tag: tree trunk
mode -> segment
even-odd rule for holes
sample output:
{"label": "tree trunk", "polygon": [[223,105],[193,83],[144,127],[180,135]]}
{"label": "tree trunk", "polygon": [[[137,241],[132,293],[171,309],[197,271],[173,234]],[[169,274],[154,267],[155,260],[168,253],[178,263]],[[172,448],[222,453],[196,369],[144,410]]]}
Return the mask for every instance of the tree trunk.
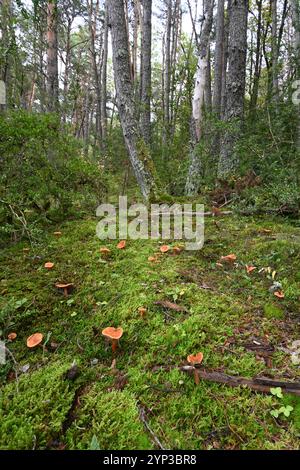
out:
{"label": "tree trunk", "polygon": [[218,177],[222,179],[227,177],[238,168],[238,160],[234,148],[240,129],[243,116],[244,108],[245,80],[246,73],[247,33],[248,0],[232,0],[229,29],[228,58],[228,69],[226,89],[226,103],[225,118],[226,122],[231,124],[232,128],[227,130],[222,139],[218,171]]}
{"label": "tree trunk", "polygon": [[57,35],[58,25],[58,21],[57,0],[53,0],[47,2],[47,91],[48,105],[47,107],[49,112],[59,112],[59,90],[58,67],[58,40]]}
{"label": "tree trunk", "polygon": [[143,26],[142,49],[141,80],[142,78],[141,91],[141,127],[143,136],[146,143],[150,145],[151,135],[150,117],[151,113],[150,109],[151,103],[151,48],[152,26],[152,0],[143,0]]}
{"label": "tree trunk", "polygon": [[165,59],[164,63],[165,67],[164,74],[164,145],[166,145],[169,139],[170,127],[170,99],[171,77],[171,40],[172,18],[172,0],[167,0],[167,24],[166,28],[165,49]]}
{"label": "tree trunk", "polygon": [[102,130],[103,146],[103,151],[106,147],[107,133],[107,74],[108,52],[108,9],[107,0],[106,0],[105,5],[105,14],[104,27],[103,50],[102,76],[102,87],[101,92],[102,90],[101,105]]}
{"label": "tree trunk", "polygon": [[221,111],[222,84],[224,78],[223,75],[224,46],[224,0],[218,0],[216,31],[215,61],[214,74],[213,102],[213,110],[218,118],[220,117]]}
{"label": "tree trunk", "polygon": [[256,3],[258,11],[257,27],[256,42],[255,62],[254,69],[253,85],[251,97],[250,102],[250,109],[252,112],[256,109],[258,96],[259,84],[260,75],[261,69],[261,61],[262,57],[261,48],[261,42],[262,20],[262,0],[256,0]]}
{"label": "tree trunk", "polygon": [[152,162],[149,149],[145,143],[139,129],[139,125],[135,110],[134,89],[130,71],[130,60],[124,8],[123,3],[118,0],[108,0],[109,16],[112,39],[114,77],[115,81],[117,104],[125,142],[127,146],[132,167],[144,198],[148,200],[155,199],[157,191]]}
{"label": "tree trunk", "polygon": [[191,139],[190,162],[187,180],[185,189],[186,195],[191,196],[197,193],[200,185],[200,178],[202,167],[201,161],[196,151],[196,145],[200,142],[202,135],[203,115],[203,111],[205,95],[205,90],[207,74],[207,63],[210,36],[213,20],[213,10],[214,0],[205,0],[204,9],[204,22],[199,43],[198,58],[198,62],[195,83],[193,97],[191,125]]}
{"label": "tree trunk", "polygon": [[300,85],[300,7],[299,0],[291,0],[292,20],[294,31],[294,45],[295,57],[296,79],[296,94],[296,99],[298,99],[298,104],[296,101],[296,105],[298,117],[297,134],[295,140],[298,151],[300,151],[300,104],[299,99],[300,91],[299,93]]}
{"label": "tree trunk", "polygon": [[272,22],[272,98],[274,102],[278,102],[279,95],[278,84],[278,52],[277,23],[277,0],[271,0]]}

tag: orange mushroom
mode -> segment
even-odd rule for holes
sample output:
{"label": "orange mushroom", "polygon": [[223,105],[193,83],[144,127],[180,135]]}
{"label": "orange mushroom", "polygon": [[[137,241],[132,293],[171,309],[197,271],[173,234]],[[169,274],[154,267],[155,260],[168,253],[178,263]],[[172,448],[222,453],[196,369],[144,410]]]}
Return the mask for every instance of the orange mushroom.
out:
{"label": "orange mushroom", "polygon": [[197,369],[195,366],[201,364],[203,360],[203,354],[204,353],[200,352],[195,355],[190,355],[187,357],[187,361],[194,366],[194,375],[195,384],[198,385],[199,383],[199,374]]}
{"label": "orange mushroom", "polygon": [[222,256],[221,259],[221,261],[229,262],[230,263],[234,263],[232,262],[236,261],[237,257],[235,254],[230,254],[226,256]]}
{"label": "orange mushroom", "polygon": [[63,292],[65,297],[68,297],[68,295],[72,289],[73,289],[74,285],[73,283],[69,283],[65,284],[61,283],[58,283],[54,285],[58,290],[62,290]]}
{"label": "orange mushroom", "polygon": [[274,294],[277,298],[282,299],[285,297],[284,293],[281,291],[278,291],[274,292]]}
{"label": "orange mushroom", "polygon": [[48,263],[45,263],[44,267],[49,270],[50,270],[54,267],[54,263],[50,262],[46,262]]}
{"label": "orange mushroom", "polygon": [[121,328],[107,327],[102,331],[102,335],[107,338],[112,342],[112,349],[113,353],[117,350],[119,339],[122,337],[123,333],[123,329]]}
{"label": "orange mushroom", "polygon": [[138,309],[139,315],[140,313],[141,318],[145,318],[147,311],[148,310],[144,307],[139,307]]}
{"label": "orange mushroom", "polygon": [[174,246],[173,249],[173,253],[177,255],[181,253],[183,249],[182,247],[178,246]]}
{"label": "orange mushroom", "polygon": [[105,247],[101,247],[100,250],[101,255],[103,255],[105,257],[110,256],[108,255],[112,252],[111,251],[109,248]]}
{"label": "orange mushroom", "polygon": [[123,240],[119,242],[117,246],[118,250],[119,248],[120,250],[125,248],[126,246],[126,240]]}
{"label": "orange mushroom", "polygon": [[166,245],[162,245],[160,248],[160,252],[162,253],[166,253],[170,250],[170,246]]}
{"label": "orange mushroom", "polygon": [[256,268],[255,266],[251,266],[247,265],[245,266],[248,274],[249,274],[255,270]]}
{"label": "orange mushroom", "polygon": [[156,262],[157,260],[157,258],[152,256],[151,255],[148,259],[149,262]]}
{"label": "orange mushroom", "polygon": [[36,333],[32,335],[27,339],[27,343],[26,343],[28,348],[34,348],[39,345],[40,345],[43,339],[43,334],[39,333]]}
{"label": "orange mushroom", "polygon": [[14,341],[17,337],[17,334],[15,332],[11,332],[13,333],[8,334],[8,338],[10,341]]}

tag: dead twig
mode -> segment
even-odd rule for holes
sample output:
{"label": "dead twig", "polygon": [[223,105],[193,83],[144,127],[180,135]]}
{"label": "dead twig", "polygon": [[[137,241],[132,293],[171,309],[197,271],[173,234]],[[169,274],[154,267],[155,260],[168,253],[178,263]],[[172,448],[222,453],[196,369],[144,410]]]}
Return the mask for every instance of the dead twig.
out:
{"label": "dead twig", "polygon": [[167,450],[162,444],[158,438],[149,425],[146,418],[146,412],[144,408],[140,406],[139,408],[139,412],[140,418],[145,427],[150,434],[152,438],[158,447],[162,450]]}

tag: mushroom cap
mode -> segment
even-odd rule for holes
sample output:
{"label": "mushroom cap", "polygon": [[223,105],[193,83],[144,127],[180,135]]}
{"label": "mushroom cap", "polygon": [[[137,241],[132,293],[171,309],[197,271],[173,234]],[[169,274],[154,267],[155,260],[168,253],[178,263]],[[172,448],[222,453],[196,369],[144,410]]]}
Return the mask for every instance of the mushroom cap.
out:
{"label": "mushroom cap", "polygon": [[58,237],[62,235],[62,232],[58,231],[56,231],[52,233],[54,234],[54,235]]}
{"label": "mushroom cap", "polygon": [[254,266],[246,265],[246,269],[248,274],[255,270],[257,268]]}
{"label": "mushroom cap", "polygon": [[141,315],[144,315],[147,311],[148,310],[144,307],[140,307],[139,306],[138,311]]}
{"label": "mushroom cap", "polygon": [[117,340],[121,338],[123,334],[123,329],[121,328],[107,327],[102,331],[102,335],[110,339],[112,339]]}
{"label": "mushroom cap", "polygon": [[284,293],[281,291],[278,291],[274,292],[274,294],[277,298],[282,299],[285,297]]}
{"label": "mushroom cap", "polygon": [[39,333],[36,333],[32,335],[27,339],[27,347],[29,348],[33,348],[37,346],[42,342],[43,338],[43,334]]}
{"label": "mushroom cap", "polygon": [[69,283],[65,284],[61,283],[57,283],[56,285],[55,283],[55,287],[58,289],[67,289],[73,287],[74,285],[73,283]]}
{"label": "mushroom cap", "polygon": [[194,365],[197,364],[201,364],[201,363],[203,360],[203,354],[204,353],[200,352],[195,355],[190,355],[187,357],[187,361],[192,364]]}
{"label": "mushroom cap", "polygon": [[54,267],[54,263],[50,262],[46,262],[48,263],[45,263],[44,267],[47,269],[52,269]]}
{"label": "mushroom cap", "polygon": [[148,259],[149,262],[156,262],[157,260],[157,258],[152,256],[151,255]]}
{"label": "mushroom cap", "polygon": [[14,332],[12,332],[8,334],[8,339],[12,341],[13,341],[17,338],[17,334]]}
{"label": "mushroom cap", "polygon": [[170,249],[171,248],[167,245],[162,245],[160,248],[160,252],[163,253],[167,253]]}
{"label": "mushroom cap", "polygon": [[101,247],[100,249],[100,253],[107,254],[111,252],[111,250],[109,248],[105,247]]}
{"label": "mushroom cap", "polygon": [[235,254],[230,254],[226,256],[222,256],[221,259],[223,261],[233,262],[236,261],[237,257]]}
{"label": "mushroom cap", "polygon": [[123,240],[119,242],[117,246],[118,249],[124,249],[126,246],[126,240]]}

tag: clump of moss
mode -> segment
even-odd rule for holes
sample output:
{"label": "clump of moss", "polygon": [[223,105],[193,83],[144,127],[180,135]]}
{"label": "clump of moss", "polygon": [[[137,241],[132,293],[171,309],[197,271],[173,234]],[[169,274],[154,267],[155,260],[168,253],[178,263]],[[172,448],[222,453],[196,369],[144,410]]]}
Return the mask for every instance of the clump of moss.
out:
{"label": "clump of moss", "polygon": [[59,432],[74,398],[75,393],[74,386],[64,379],[64,374],[68,368],[67,364],[53,363],[51,366],[45,367],[31,374],[21,376],[19,381],[17,393],[16,383],[9,383],[0,394],[0,441],[2,450],[17,450],[37,448],[41,449],[45,448],[50,436]]}
{"label": "clump of moss", "polygon": [[104,394],[100,384],[95,384],[86,396],[81,397],[81,407],[75,424],[73,424],[67,432],[67,439],[69,448],[74,449],[88,449],[94,436],[96,436],[100,449],[122,450],[123,449],[148,449],[152,447],[139,419],[139,412],[136,401],[132,394],[128,391],[112,391]]}
{"label": "clump of moss", "polygon": [[267,318],[272,319],[282,319],[284,318],[284,314],[282,310],[278,307],[275,305],[271,303],[269,303],[264,305],[264,313]]}

